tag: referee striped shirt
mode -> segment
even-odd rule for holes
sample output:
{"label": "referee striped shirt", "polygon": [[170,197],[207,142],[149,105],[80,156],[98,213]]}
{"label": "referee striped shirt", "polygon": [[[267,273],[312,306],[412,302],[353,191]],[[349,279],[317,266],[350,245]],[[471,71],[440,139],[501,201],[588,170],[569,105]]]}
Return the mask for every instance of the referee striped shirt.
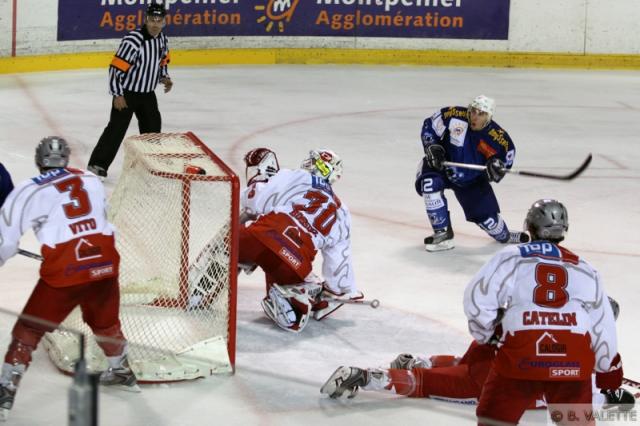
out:
{"label": "referee striped shirt", "polygon": [[130,32],[123,38],[117,51],[110,65],[109,74],[109,93],[114,96],[122,96],[125,90],[140,93],[148,93],[154,91],[161,77],[169,77],[167,66],[170,60],[170,54],[168,46],[168,40],[163,31],[155,38],[150,35],[145,27]]}

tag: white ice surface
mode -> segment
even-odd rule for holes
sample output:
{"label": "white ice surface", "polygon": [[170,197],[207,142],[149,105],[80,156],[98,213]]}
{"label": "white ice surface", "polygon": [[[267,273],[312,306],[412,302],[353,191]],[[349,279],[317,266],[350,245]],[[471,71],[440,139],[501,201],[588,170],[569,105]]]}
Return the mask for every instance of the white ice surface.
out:
{"label": "white ice surface", "polygon": [[[184,383],[146,386],[141,394],[101,391],[100,418],[102,425],[177,425],[222,424],[292,425],[475,424],[474,408],[430,400],[415,400],[367,392],[348,402],[327,400],[318,389],[338,365],[382,366],[399,353],[461,354],[470,341],[461,305],[462,291],[469,278],[500,247],[474,225],[466,222],[452,193],[449,197],[457,246],[452,252],[424,253],[421,240],[428,234],[423,203],[413,190],[415,166],[420,157],[419,134],[423,119],[444,105],[463,105],[480,92],[497,98],[496,120],[509,131],[517,147],[516,168],[561,173],[574,169],[590,151],[595,159],[583,177],[569,183],[511,176],[495,187],[505,219],[512,229],[520,229],[527,207],[539,197],[559,198],[569,208],[570,228],[565,246],[589,260],[601,273],[609,294],[620,301],[622,312],[618,322],[619,342],[627,377],[640,379],[640,340],[638,334],[640,295],[637,279],[639,271],[640,165],[640,74],[636,72],[610,72],[362,66],[227,66],[223,67],[173,68],[174,90],[166,95],[158,92],[164,132],[193,131],[242,176],[242,155],[250,148],[264,145],[277,151],[282,166],[297,167],[311,147],[330,147],[344,159],[344,178],[334,188],[353,213],[353,255],[358,285],[367,297],[382,300],[379,310],[347,305],[324,322],[312,322],[300,336],[281,332],[265,318],[259,305],[264,287],[260,273],[239,278],[237,374]],[[0,158],[18,182],[35,174],[33,151],[42,136],[58,134],[68,138],[73,148],[72,166],[84,167],[108,119],[107,70],[0,75]],[[41,348],[23,381],[8,425],[45,425],[66,423],[69,378],[58,374]],[[0,307],[20,311],[37,278],[37,262],[17,255],[0,270]],[[6,347],[14,319],[0,313],[0,352]],[[111,169],[107,189],[112,191],[122,160],[120,153]],[[31,232],[23,240],[23,249],[39,250]],[[138,131],[134,118],[129,134]]]}

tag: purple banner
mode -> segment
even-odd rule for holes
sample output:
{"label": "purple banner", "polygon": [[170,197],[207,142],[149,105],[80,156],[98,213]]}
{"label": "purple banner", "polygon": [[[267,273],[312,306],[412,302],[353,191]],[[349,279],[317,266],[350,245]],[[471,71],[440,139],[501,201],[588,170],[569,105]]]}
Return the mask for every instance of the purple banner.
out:
{"label": "purple banner", "polygon": [[[166,35],[173,36],[316,36],[476,39],[507,40],[508,36],[510,0],[167,0],[168,9]],[[58,0],[58,40],[75,40],[119,38],[129,31],[142,25],[144,21],[144,10],[149,0]]]}

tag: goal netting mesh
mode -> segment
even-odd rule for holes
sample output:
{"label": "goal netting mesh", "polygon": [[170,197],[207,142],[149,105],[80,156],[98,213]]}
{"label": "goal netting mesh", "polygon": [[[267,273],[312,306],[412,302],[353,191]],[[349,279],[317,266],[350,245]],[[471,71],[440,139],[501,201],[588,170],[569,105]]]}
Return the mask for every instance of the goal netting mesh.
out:
{"label": "goal netting mesh", "polygon": [[[180,134],[148,134],[126,138],[124,142],[125,157],[122,172],[110,200],[109,218],[116,228],[116,243],[121,257],[120,278],[121,305],[120,319],[129,344],[129,360],[140,381],[155,382],[191,379],[216,373],[233,371],[235,356],[235,326],[238,208],[239,181],[236,175],[192,133]],[[64,330],[48,334],[45,340],[49,355],[59,369],[71,371],[80,354],[80,343],[76,334]],[[93,338],[89,338],[85,347],[87,362],[91,370],[106,370],[107,362]],[[83,322],[77,308],[62,325],[92,335],[89,329]]]}

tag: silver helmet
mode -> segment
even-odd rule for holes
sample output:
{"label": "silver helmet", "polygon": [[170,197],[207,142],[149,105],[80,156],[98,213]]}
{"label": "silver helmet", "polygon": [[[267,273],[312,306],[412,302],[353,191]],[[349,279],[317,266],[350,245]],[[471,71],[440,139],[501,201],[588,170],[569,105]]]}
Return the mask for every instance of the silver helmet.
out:
{"label": "silver helmet", "polygon": [[70,149],[66,140],[57,136],[50,136],[42,139],[36,148],[35,153],[35,162],[38,168],[42,169],[51,168],[58,168],[65,167],[69,164]]}
{"label": "silver helmet", "polygon": [[548,199],[542,199],[535,202],[528,211],[524,224],[525,229],[530,231],[532,235],[532,239],[539,239],[557,241],[562,241],[564,238],[564,234],[568,229],[568,214],[566,209],[563,204],[556,200]]}

